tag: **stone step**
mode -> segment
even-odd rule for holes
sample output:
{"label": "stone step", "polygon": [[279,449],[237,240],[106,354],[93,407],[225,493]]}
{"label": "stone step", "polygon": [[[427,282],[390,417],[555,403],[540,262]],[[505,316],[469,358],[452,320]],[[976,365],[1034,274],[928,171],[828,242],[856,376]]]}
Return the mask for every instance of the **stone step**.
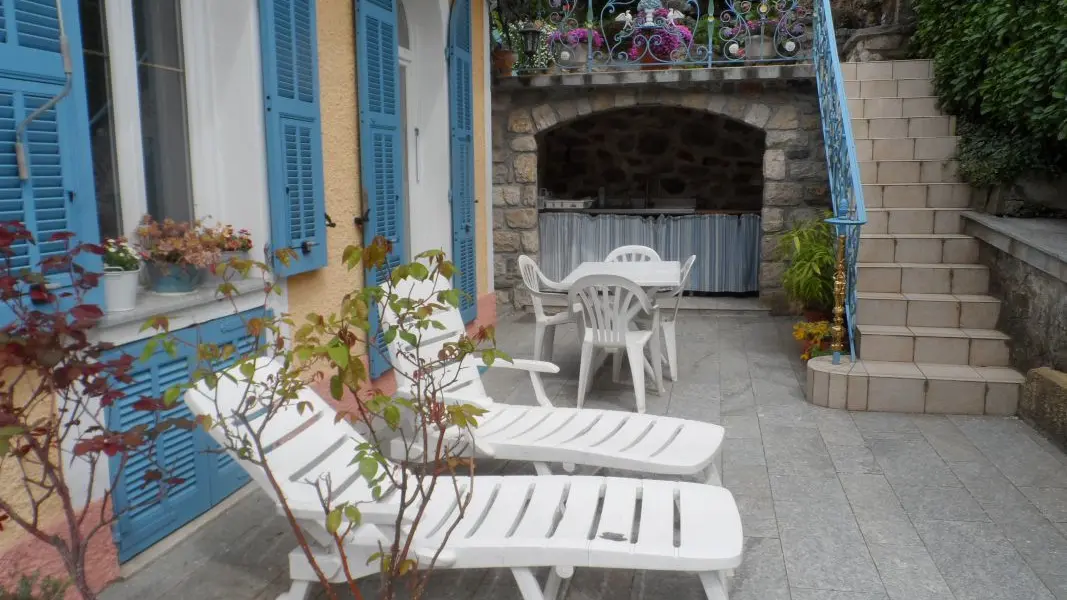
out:
{"label": "stone step", "polygon": [[856,139],[857,160],[862,161],[895,160],[945,160],[955,158],[958,138],[954,136],[942,137],[879,139]]}
{"label": "stone step", "polygon": [[997,325],[1001,304],[997,298],[985,295],[958,295],[946,294],[857,292],[857,324],[864,325],[934,327],[958,327],[978,329],[994,329]]}
{"label": "stone step", "polygon": [[935,97],[934,84],[932,78],[921,78],[919,79],[885,79],[861,81],[845,81],[846,96],[850,99],[887,98],[897,97],[902,98]]}
{"label": "stone step", "polygon": [[884,234],[862,233],[859,256],[859,262],[940,263],[958,263],[969,264],[978,262],[978,241],[971,236],[960,234],[907,234],[891,233]]}
{"label": "stone step", "polygon": [[843,357],[840,365],[833,365],[831,357],[823,356],[807,361],[807,399],[817,405],[859,411],[952,414],[1013,415],[1017,409],[1024,377],[1015,370],[1004,367],[973,367],[965,365],[954,365],[858,360],[854,363]]}
{"label": "stone step", "polygon": [[886,118],[858,118],[853,115],[852,122],[853,134],[855,139],[895,139],[952,136],[956,136],[956,118],[952,116],[945,116]]}
{"label": "stone step", "polygon": [[938,106],[938,101],[936,97],[902,98],[857,98],[848,100],[850,118],[864,118],[868,119],[885,118],[937,117],[943,115]]}
{"label": "stone step", "polygon": [[858,330],[858,356],[865,360],[896,362],[912,362],[938,364],[967,365],[978,367],[993,366],[1009,366],[1008,336],[994,329],[966,329],[955,327],[926,327],[859,325]]}
{"label": "stone step", "polygon": [[889,160],[859,161],[861,180],[861,184],[926,183],[958,183],[958,161],[952,160]]}
{"label": "stone step", "polygon": [[897,80],[906,79],[929,79],[933,77],[933,68],[931,60],[903,60],[901,61],[854,62],[842,63],[842,73],[845,81],[864,81],[893,79]]}
{"label": "stone step", "polygon": [[988,293],[989,285],[989,272],[987,266],[976,264],[942,263],[858,263],[858,292],[945,294],[983,295]]}
{"label": "stone step", "polygon": [[957,234],[962,232],[963,226],[962,215],[968,210],[964,209],[920,208],[868,208],[867,213],[867,222],[862,229],[862,234],[883,234],[890,233],[913,234]]}
{"label": "stone step", "polygon": [[958,183],[934,183],[930,184],[871,184],[863,185],[864,204],[868,208],[969,208],[971,201],[971,191],[969,185]]}

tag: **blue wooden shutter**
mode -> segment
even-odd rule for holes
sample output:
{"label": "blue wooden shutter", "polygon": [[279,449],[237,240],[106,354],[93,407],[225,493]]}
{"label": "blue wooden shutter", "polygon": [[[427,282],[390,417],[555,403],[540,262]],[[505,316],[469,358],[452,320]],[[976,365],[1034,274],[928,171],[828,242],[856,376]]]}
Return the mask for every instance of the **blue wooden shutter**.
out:
{"label": "blue wooden shutter", "polygon": [[455,0],[450,18],[449,45],[448,50],[451,140],[451,181],[450,194],[452,217],[453,260],[458,269],[453,286],[461,292],[460,309],[464,322],[473,321],[477,315],[477,268],[475,230],[473,124],[473,98],[470,0]]}
{"label": "blue wooden shutter", "polygon": [[[58,232],[73,232],[76,238],[70,244],[98,242],[99,238],[95,196],[91,168],[91,153],[77,0],[63,0],[65,29],[71,54],[72,73],[70,90],[57,104],[29,123],[22,138],[26,153],[29,179],[23,182],[19,177],[15,153],[16,132],[19,122],[64,90],[65,76],[60,49],[60,29],[55,0],[0,0],[0,221],[21,221],[34,233],[37,245],[22,244],[12,262],[14,268],[37,268],[40,260],[63,253],[68,242],[50,242],[49,237]],[[61,296],[70,290],[70,274],[47,273],[53,292]],[[94,255],[83,255],[79,262],[88,269],[98,273],[102,262]],[[99,287],[86,294],[86,302],[103,305],[103,289]],[[4,306],[0,311],[0,325],[10,322],[11,314]],[[70,300],[61,299],[60,305],[70,306]]]}
{"label": "blue wooden shutter", "polygon": [[[368,244],[377,236],[383,236],[393,244],[385,268],[369,270],[366,274],[367,285],[380,285],[386,281],[390,271],[405,261],[405,234],[403,196],[403,180],[404,140],[398,82],[399,78],[397,35],[397,18],[395,0],[357,0],[357,56],[359,76],[358,86],[360,121],[361,178],[368,217],[364,229],[364,241]],[[375,342],[369,350],[371,375],[376,378],[389,368],[381,332],[373,331]],[[373,324],[379,319],[375,306],[371,318]]]}
{"label": "blue wooden shutter", "polygon": [[[152,455],[142,454],[129,459],[113,490],[113,506],[119,517],[114,529],[120,561],[126,561],[210,508],[209,485],[212,456],[201,452],[207,443],[207,434],[199,430],[170,429],[161,436]],[[193,330],[183,330],[175,334],[182,342],[178,356],[169,356],[160,346],[147,361],[137,363],[132,376],[134,381],[121,387],[124,397],[111,406],[108,412],[108,425],[111,430],[123,431],[139,425],[152,425],[162,418],[193,418],[183,402],[178,404],[163,412],[134,410],[133,405],[142,398],[159,398],[168,387],[187,381],[191,374],[193,354],[187,344],[196,344]],[[159,483],[145,481],[144,477],[147,470],[159,470],[166,477],[179,477],[185,480],[167,490],[161,499]],[[118,350],[139,358],[147,341],[122,347]],[[113,457],[110,461],[111,472],[118,472],[121,467],[120,457]]]}
{"label": "blue wooden shutter", "polygon": [[277,273],[287,276],[318,269],[327,264],[324,187],[318,76],[315,0],[260,0],[262,56],[272,243],[273,250],[292,248],[298,256],[288,267],[278,264]]}
{"label": "blue wooden shutter", "polygon": [[[235,354],[226,360],[213,363],[212,368],[217,372],[231,367],[239,357],[247,356],[257,349],[262,353],[265,336],[261,335],[258,339],[247,332],[247,320],[254,318],[262,318],[267,314],[262,308],[249,311],[225,317],[205,324],[200,329],[201,343],[212,344],[221,347],[232,344],[235,348]],[[248,482],[250,478],[246,470],[232,458],[229,453],[219,452],[220,446],[206,434],[203,439],[204,449],[210,456],[208,491],[211,506],[217,504]]]}
{"label": "blue wooden shutter", "polygon": [[[113,503],[119,518],[114,530],[120,561],[125,562],[219,503],[250,480],[247,472],[227,454],[219,452],[219,447],[204,430],[169,429],[157,442],[155,456],[137,456],[128,462],[114,490]],[[169,387],[189,380],[193,371],[199,367],[196,362],[196,344],[234,345],[239,355],[245,355],[255,348],[256,338],[248,334],[245,324],[249,318],[264,316],[264,310],[257,309],[211,321],[173,334],[182,343],[176,344],[177,356],[170,356],[160,346],[147,361],[136,363],[132,382],[120,388],[125,396],[109,408],[107,415],[109,428],[122,431],[141,425],[151,425],[162,419],[173,418],[194,419],[187,406],[180,402],[164,413],[134,410],[133,405],[143,397],[157,398]],[[147,470],[160,470],[167,477],[180,477],[185,481],[173,487],[161,499],[158,483],[145,483],[144,476]],[[115,349],[140,358],[147,342],[141,341]],[[211,365],[216,370],[227,368],[235,361],[231,359]],[[119,457],[109,460],[112,473],[120,468]],[[265,338],[261,336],[260,348]]]}

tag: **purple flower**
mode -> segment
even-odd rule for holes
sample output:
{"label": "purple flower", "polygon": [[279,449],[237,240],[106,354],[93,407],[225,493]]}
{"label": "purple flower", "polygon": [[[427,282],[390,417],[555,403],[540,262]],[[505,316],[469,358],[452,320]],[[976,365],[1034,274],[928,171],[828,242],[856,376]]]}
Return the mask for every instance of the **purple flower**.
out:
{"label": "purple flower", "polygon": [[635,61],[641,58],[646,53],[662,61],[670,60],[676,51],[691,44],[693,35],[687,26],[679,25],[672,25],[667,27],[653,27],[640,28],[638,33],[634,36],[628,55],[631,61]]}
{"label": "purple flower", "polygon": [[601,48],[604,44],[604,38],[598,31],[587,28],[577,28],[566,32],[560,31],[556,31],[550,34],[548,38],[549,46],[559,43],[569,46],[574,47],[587,44],[591,36],[592,40],[592,46],[595,48]]}

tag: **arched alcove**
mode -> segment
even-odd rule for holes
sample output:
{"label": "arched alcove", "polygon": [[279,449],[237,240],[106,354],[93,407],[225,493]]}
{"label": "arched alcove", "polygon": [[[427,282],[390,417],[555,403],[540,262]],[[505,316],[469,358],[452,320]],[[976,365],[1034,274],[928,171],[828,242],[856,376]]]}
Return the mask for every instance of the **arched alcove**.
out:
{"label": "arched alcove", "polygon": [[538,133],[538,185],[557,199],[598,198],[603,187],[604,208],[649,208],[670,206],[719,211],[759,212],[763,204],[763,161],[765,150],[765,134],[762,129],[718,114],[676,106],[632,106],[582,116]]}

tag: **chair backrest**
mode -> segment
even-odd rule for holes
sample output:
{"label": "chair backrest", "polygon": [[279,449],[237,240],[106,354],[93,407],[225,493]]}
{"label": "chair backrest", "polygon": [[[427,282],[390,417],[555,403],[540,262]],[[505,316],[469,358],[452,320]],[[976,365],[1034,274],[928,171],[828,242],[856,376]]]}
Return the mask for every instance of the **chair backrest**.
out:
{"label": "chair backrest", "polygon": [[529,291],[531,296],[531,300],[535,313],[538,318],[544,318],[545,316],[542,298],[546,293],[542,288],[542,282],[549,281],[540,270],[536,262],[528,256],[521,254],[518,258],[518,266],[524,285]]}
{"label": "chair backrest", "polygon": [[644,290],[634,282],[623,277],[611,275],[591,275],[580,279],[572,286],[568,297],[570,304],[581,304],[586,334],[591,336],[594,344],[604,346],[619,347],[624,346],[632,319],[640,313],[652,313],[652,304]]}
{"label": "chair backrest", "polygon": [[[464,401],[474,401],[484,406],[492,402],[488,396],[482,383],[479,371],[469,358],[459,363],[435,364],[433,372],[427,373],[425,367],[428,362],[437,362],[439,353],[447,343],[458,341],[466,331],[459,309],[446,305],[436,310],[427,319],[441,323],[443,330],[433,327],[418,332],[417,348],[397,336],[389,345],[389,357],[396,376],[398,391],[411,397],[417,394],[417,382],[430,376],[438,386],[447,383],[443,388],[451,396]],[[441,278],[419,281],[412,278],[405,278],[397,283],[394,292],[400,297],[421,300],[433,298],[436,304],[437,293],[451,289],[448,279]],[[387,306],[382,307],[383,320],[387,326],[398,323],[398,315]]]}
{"label": "chair backrest", "polygon": [[[265,392],[273,389],[281,364],[269,359],[258,359],[252,378],[259,386],[250,388],[247,378],[235,367],[228,370],[228,376],[220,376],[214,391],[203,381],[185,393],[185,401],[194,415],[208,416],[217,423],[225,420],[225,429],[217,424],[209,430],[210,435],[224,447],[235,444],[234,438],[251,440],[250,431],[259,431],[263,456],[287,501],[304,528],[321,543],[328,544],[332,540],[323,526],[325,517],[314,482],[329,476],[334,503],[345,502],[358,503],[365,522],[383,525],[392,523],[398,512],[399,496],[384,483],[382,496],[376,500],[368,484],[351,463],[365,439],[344,420],[336,421],[334,409],[312,390],[305,387],[297,391],[295,398],[285,399]],[[265,470],[260,466],[231,453],[234,459],[268,495],[278,502],[278,498]],[[253,447],[251,459],[261,459],[259,452]]]}
{"label": "chair backrest", "polygon": [[660,255],[653,249],[645,246],[637,245],[627,245],[615,249],[610,252],[605,259],[605,262],[654,262],[661,261]]}
{"label": "chair backrest", "polygon": [[671,291],[669,295],[673,298],[674,303],[672,319],[676,319],[681,302],[681,298],[688,284],[691,274],[691,272],[696,260],[696,255],[691,255],[683,264],[681,268],[680,283],[678,287]]}

